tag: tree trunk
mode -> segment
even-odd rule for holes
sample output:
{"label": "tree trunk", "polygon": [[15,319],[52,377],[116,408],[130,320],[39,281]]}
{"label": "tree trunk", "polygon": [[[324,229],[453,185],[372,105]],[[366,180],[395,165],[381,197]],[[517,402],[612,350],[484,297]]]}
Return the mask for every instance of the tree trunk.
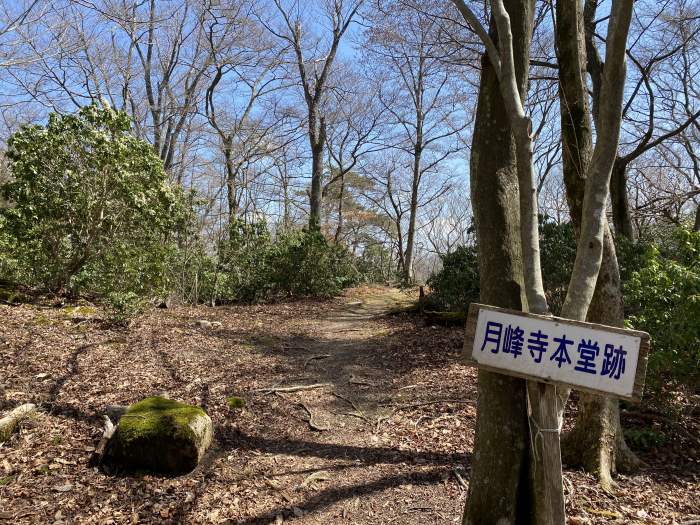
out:
{"label": "tree trunk", "polygon": [[419,106],[416,110],[416,142],[413,154],[412,182],[409,221],[406,242],[406,249],[405,262],[403,270],[403,278],[404,284],[408,284],[412,282],[413,276],[413,264],[414,260],[413,256],[418,204],[418,197],[421,175],[421,165],[423,142],[423,120],[422,111]]}
{"label": "tree trunk", "polygon": [[236,196],[236,178],[232,155],[231,143],[227,142],[224,146],[224,152],[226,172],[226,186],[227,192],[228,214],[229,224],[232,224],[238,213],[238,204]]}
{"label": "tree trunk", "polygon": [[[640,465],[640,460],[627,448],[619,418],[619,404],[618,399],[581,393],[579,397],[578,413],[574,428],[564,439],[564,455],[568,464],[572,466],[580,466],[597,476],[602,487],[606,490],[610,490],[613,484],[612,477],[617,471],[630,472]],[[618,263],[610,229],[606,227],[603,259],[593,299],[587,317],[587,321],[618,327],[624,327],[623,305]]]}
{"label": "tree trunk", "polygon": [[627,164],[618,157],[615,161],[611,174],[610,189],[613,223],[617,236],[621,236],[633,241],[636,241],[636,235],[633,227],[627,189],[627,178],[626,176]]}
{"label": "tree trunk", "polygon": [[335,244],[338,244],[342,233],[343,223],[343,203],[345,186],[344,177],[344,172],[340,179],[340,186],[338,208],[338,221],[336,231],[334,236],[334,240]]}
{"label": "tree trunk", "polygon": [[[488,304],[520,310],[522,306],[523,275],[521,267],[518,183],[515,150],[509,118],[500,93],[498,79],[489,59],[484,54],[471,155],[471,189],[479,251],[481,301]],[[477,422],[468,497],[463,517],[463,525],[527,523],[531,521],[531,506],[529,476],[529,446],[525,380],[479,370]],[[513,14],[513,32],[520,37],[515,42],[523,43],[524,3],[508,0],[508,11]]]}
{"label": "tree trunk", "polygon": [[622,103],[626,74],[626,47],[633,8],[633,0],[612,0],[606,43],[605,65],[599,97],[596,137],[596,143],[586,175],[585,189],[582,207],[580,231],[573,269],[562,311],[562,317],[577,320],[585,320],[595,291],[603,255],[606,226],[607,221],[605,211],[609,193],[611,171],[617,152],[622,116]]}
{"label": "tree trunk", "polygon": [[409,223],[406,238],[406,247],[403,268],[403,275],[402,277],[404,284],[408,284],[412,282],[413,274],[413,260],[415,232],[416,226],[417,210],[418,188],[414,186],[412,192],[409,219]]}
{"label": "tree trunk", "polygon": [[[563,170],[567,199],[574,228],[579,234],[585,187],[585,177],[590,165],[592,153],[592,126],[585,80],[586,56],[583,23],[580,0],[560,0],[556,5],[556,47],[560,70],[561,128],[563,147]],[[576,426],[563,443],[564,456],[568,464],[580,465],[590,472],[597,474],[602,485],[610,488],[612,474],[615,470],[615,457],[630,456],[622,451],[628,451],[619,424],[618,400],[592,395],[582,394]],[[595,290],[588,314],[588,321],[619,327],[623,326],[622,292],[617,259],[611,233],[607,224],[604,228],[603,256]]]}
{"label": "tree trunk", "polygon": [[[310,200],[309,231],[319,231],[321,226],[322,191],[323,169],[323,156],[325,140],[325,120],[322,116],[318,128],[318,134],[314,133],[310,134],[310,143],[312,155],[312,170]],[[310,126],[315,125],[310,122]]]}
{"label": "tree trunk", "polygon": [[[580,393],[576,425],[563,441],[563,453],[568,466],[582,466],[586,471],[597,476],[602,488],[609,491],[613,485],[612,477],[617,471],[630,472],[639,466],[640,461],[628,447],[625,441],[619,417],[619,402],[616,398]],[[587,317],[587,321],[617,327],[624,327],[624,313],[618,262],[610,229],[606,226],[603,257],[601,268],[592,302]]]}
{"label": "tree trunk", "polygon": [[693,231],[697,232],[700,231],[700,205],[699,203],[696,207],[695,219],[693,229]]}

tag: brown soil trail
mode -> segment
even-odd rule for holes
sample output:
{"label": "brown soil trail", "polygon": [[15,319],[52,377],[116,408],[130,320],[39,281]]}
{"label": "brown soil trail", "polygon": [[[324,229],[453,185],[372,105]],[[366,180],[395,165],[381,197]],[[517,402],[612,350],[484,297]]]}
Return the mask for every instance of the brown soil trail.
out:
{"label": "brown soil trail", "polygon": [[[221,307],[183,307],[149,312],[124,330],[105,326],[95,308],[0,307],[0,412],[27,401],[39,405],[39,415],[0,448],[0,523],[261,524],[267,523],[330,524],[458,524],[466,493],[476,411],[476,373],[459,362],[463,330],[425,326],[418,316],[410,314],[386,315],[415,301],[417,293],[375,286],[352,289],[338,299],[285,301],[274,304]],[[101,433],[102,419],[108,405],[132,403],[155,393],[204,406],[214,421],[215,440],[203,463],[190,474],[175,478],[107,476],[87,464]],[[696,474],[686,463],[676,469],[670,460],[633,477],[623,478],[615,499],[599,492],[592,477],[567,470],[567,511],[590,520],[581,523],[609,523],[610,513],[620,514],[619,523],[671,523],[691,515],[700,496]],[[229,410],[226,399],[235,394],[247,402],[243,409]],[[201,319],[222,323],[218,328],[198,326]]]}

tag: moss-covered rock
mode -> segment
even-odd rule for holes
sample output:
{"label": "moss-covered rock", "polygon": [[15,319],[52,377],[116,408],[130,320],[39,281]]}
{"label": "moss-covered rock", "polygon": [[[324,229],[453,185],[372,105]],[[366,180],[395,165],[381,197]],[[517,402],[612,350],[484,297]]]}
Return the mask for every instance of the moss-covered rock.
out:
{"label": "moss-covered rock", "polygon": [[130,471],[144,471],[172,475],[182,474],[190,471],[196,467],[212,440],[212,421],[202,408],[159,397],[149,397],[129,407],[121,417],[115,433],[111,440],[107,460],[115,468]]}

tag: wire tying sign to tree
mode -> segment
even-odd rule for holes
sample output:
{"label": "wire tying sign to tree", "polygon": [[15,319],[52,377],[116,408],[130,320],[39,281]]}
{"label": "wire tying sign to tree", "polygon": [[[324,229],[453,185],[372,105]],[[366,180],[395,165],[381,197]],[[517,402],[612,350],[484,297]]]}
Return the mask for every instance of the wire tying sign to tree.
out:
{"label": "wire tying sign to tree", "polygon": [[553,317],[536,315],[478,304],[471,304],[467,324],[464,352],[468,362],[493,371],[543,382],[559,383],[582,390],[605,394],[631,400],[640,400],[643,390],[649,345],[649,335],[645,332],[629,330]]}

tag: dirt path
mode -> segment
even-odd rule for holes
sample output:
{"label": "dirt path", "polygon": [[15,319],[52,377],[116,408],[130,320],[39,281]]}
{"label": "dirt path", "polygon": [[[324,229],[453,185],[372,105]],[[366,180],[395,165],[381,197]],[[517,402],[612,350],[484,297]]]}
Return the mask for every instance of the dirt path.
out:
{"label": "dirt path", "polygon": [[[140,318],[126,331],[105,326],[93,308],[0,307],[0,387],[3,410],[29,400],[41,406],[40,415],[0,448],[0,523],[134,523],[237,524],[295,523],[307,525],[336,524],[457,524],[466,495],[476,410],[476,371],[459,364],[463,330],[425,326],[415,315],[385,315],[415,298],[390,288],[368,287],[352,290],[338,300],[292,301],[268,305],[156,310]],[[188,475],[175,478],[109,476],[88,466],[88,460],[101,434],[102,417],[108,405],[132,403],[155,393],[204,406],[214,421],[215,440],[202,465]],[[567,512],[587,523],[680,523],[698,513],[700,469],[681,442],[681,449],[667,447],[665,455],[645,456],[650,466],[637,475],[619,478],[620,487],[614,497],[600,492],[591,476],[567,470]],[[233,394],[247,401],[244,409],[230,410],[225,399]],[[314,384],[319,387],[291,392],[271,392],[276,388]],[[201,318],[222,323],[219,329],[198,327]]]}

